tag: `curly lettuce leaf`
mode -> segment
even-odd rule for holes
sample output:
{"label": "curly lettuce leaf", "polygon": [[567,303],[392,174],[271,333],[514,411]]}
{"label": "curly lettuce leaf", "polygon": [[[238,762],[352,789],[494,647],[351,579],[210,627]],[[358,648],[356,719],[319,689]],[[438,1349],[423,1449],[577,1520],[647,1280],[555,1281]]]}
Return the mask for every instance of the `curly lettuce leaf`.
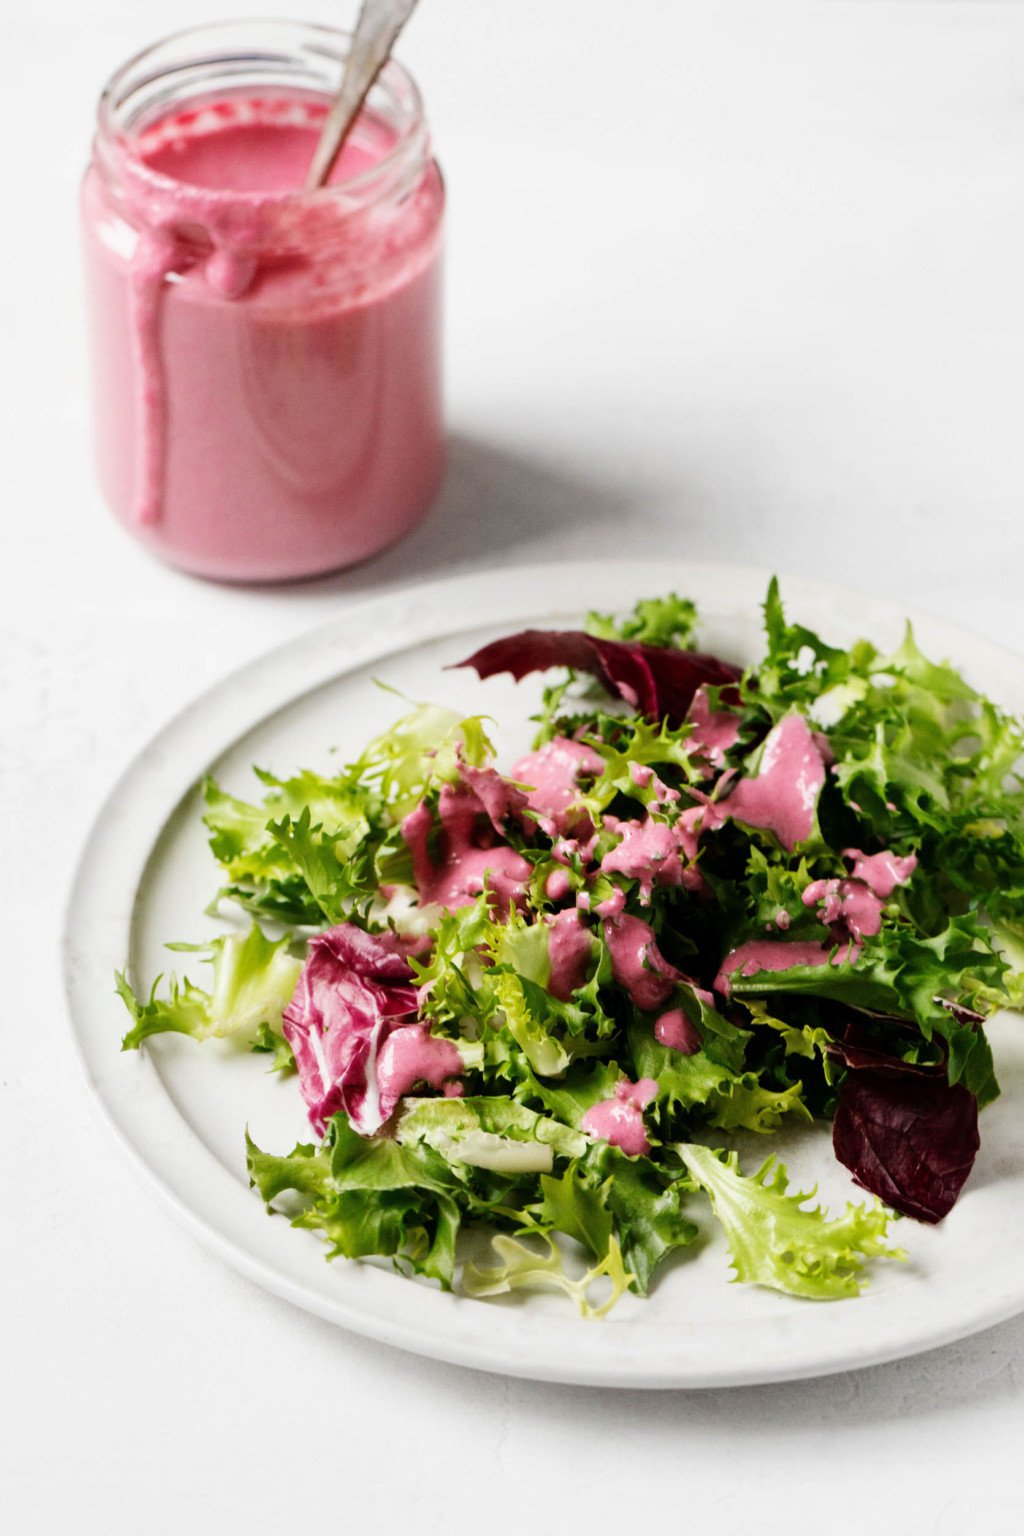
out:
{"label": "curly lettuce leaf", "polygon": [[341,1115],[332,1120],[322,1145],[299,1144],[286,1157],[265,1153],[246,1135],[248,1176],[271,1211],[280,1195],[293,1191],[301,1206],[291,1225],[319,1233],[328,1246],[327,1258],[379,1256],[392,1257],[396,1266],[437,1280],[445,1290],[451,1288],[456,1262],[456,1240],[462,1218],[455,1197],[456,1183],[447,1164],[427,1146],[403,1146],[384,1138],[363,1138],[350,1129]]}
{"label": "curly lettuce leaf", "polygon": [[252,1051],[268,1055],[272,1058],[267,1071],[285,1076],[294,1074],[297,1070],[294,1052],[288,1040],[277,1034],[264,1022],[258,1026],[252,1045]]}
{"label": "curly lettuce leaf", "polygon": [[256,777],[268,788],[260,806],[229,795],[211,777],[204,780],[205,819],[212,851],[227,880],[220,894],[256,914],[272,917],[295,926],[315,925],[322,920],[323,908],[310,889],[301,864],[285,838],[275,835],[275,823],[286,829],[301,822],[306,829],[312,828],[335,868],[353,859],[369,838],[377,810],[371,793],[343,776],[333,780],[307,770],[285,781],[257,768]]}
{"label": "curly lettuce leaf", "polygon": [[[467,1295],[478,1298],[492,1297],[518,1290],[558,1290],[573,1301],[581,1317],[588,1319],[600,1319],[608,1314],[629,1286],[631,1277],[625,1267],[618,1243],[611,1237],[605,1258],[576,1281],[566,1272],[564,1256],[549,1233],[543,1236],[547,1252],[542,1252],[522,1241],[504,1234],[496,1234],[492,1240],[492,1247],[500,1263],[490,1267],[467,1264],[463,1272],[463,1287]],[[590,1298],[591,1287],[604,1278],[610,1282],[610,1293],[602,1303],[595,1303]]]}
{"label": "curly lettuce leaf", "polygon": [[577,1158],[586,1150],[586,1139],[563,1123],[535,1112],[515,1100],[503,1097],[478,1096],[446,1099],[407,1099],[394,1135],[401,1145],[428,1144],[449,1163],[460,1163],[508,1175],[549,1173],[556,1157]]}
{"label": "curly lettuce leaf", "polygon": [[211,848],[227,879],[221,894],[251,910],[299,927],[342,921],[375,896],[381,875],[376,862],[389,853],[401,863],[404,850],[387,846],[404,816],[431,787],[455,776],[460,761],[479,767],[492,752],[480,717],[461,718],[456,712],[433,705],[419,705],[367,745],[361,757],[331,778],[306,770],[285,781],[256,768],[255,773],[267,790],[259,806],[229,795],[211,778],[203,786]]}
{"label": "curly lettuce leaf", "polygon": [[131,988],[124,973],[116,973],[117,989],[134,1023],[123,1039],[122,1049],[137,1049],[144,1039],[159,1033],[174,1032],[189,1035],[198,1040],[230,1037],[253,1045],[264,1040],[263,1028],[279,1037],[282,1012],[291,1000],[303,963],[290,952],[290,940],[270,941],[255,923],[246,934],[230,934],[214,939],[209,945],[196,947],[196,952],[213,968],[212,985],[207,991],[185,978],[169,977],[165,997],[157,996],[161,976],[155,981],[148,1000],[143,1001]]}
{"label": "curly lettuce leaf", "polygon": [[737,1153],[726,1154],[690,1143],[675,1148],[696,1185],[706,1192],[728,1241],[736,1279],[818,1301],[854,1296],[863,1288],[865,1260],[881,1257],[905,1259],[903,1251],[885,1246],[890,1215],[879,1205],[847,1205],[842,1215],[831,1219],[819,1206],[807,1206],[815,1191],[789,1193],[786,1170],[771,1156],[751,1178],[741,1174]]}
{"label": "curly lettuce leaf", "polygon": [[668,1255],[695,1242],[699,1234],[699,1228],[680,1208],[687,1191],[679,1180],[659,1167],[649,1158],[628,1156],[609,1143],[598,1143],[588,1149],[581,1166],[588,1181],[602,1181],[608,1206],[626,1263],[634,1278],[634,1289],[641,1295],[647,1295],[655,1270]]}
{"label": "curly lettuce leaf", "polygon": [[658,1084],[656,1103],[659,1124],[666,1133],[679,1125],[678,1113],[698,1123],[726,1131],[747,1130],[763,1134],[777,1131],[786,1115],[809,1121],[813,1118],[802,1099],[802,1083],[798,1080],[783,1088],[762,1084],[754,1071],[736,1070],[717,1061],[705,1048],[688,1055],[659,1044],[647,1030],[640,1026],[629,1032],[636,1074],[654,1079]]}
{"label": "curly lettuce leaf", "polygon": [[737,999],[775,997],[781,994],[807,996],[915,1021],[926,1041],[937,1035],[947,1043],[949,1083],[963,1082],[983,1106],[999,1095],[991,1052],[984,1030],[975,1022],[962,1022],[957,1011],[983,1001],[999,986],[1008,966],[992,946],[991,938],[974,916],[953,917],[941,932],[931,937],[916,935],[908,925],[888,924],[856,954],[834,952],[829,963],[729,977],[729,993]]}
{"label": "curly lettuce leaf", "polygon": [[584,625],[587,633],[601,639],[622,641],[653,646],[692,649],[698,625],[697,606],[689,599],[671,593],[664,597],[639,600],[630,615],[621,620],[591,610]]}

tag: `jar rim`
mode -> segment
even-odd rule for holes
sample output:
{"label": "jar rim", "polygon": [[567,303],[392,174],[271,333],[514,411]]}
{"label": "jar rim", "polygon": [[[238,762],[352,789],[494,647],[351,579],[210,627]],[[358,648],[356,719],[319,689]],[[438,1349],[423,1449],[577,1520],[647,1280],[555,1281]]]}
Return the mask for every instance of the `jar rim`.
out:
{"label": "jar rim", "polygon": [[[97,158],[109,162],[112,148],[130,149],[131,140],[125,131],[144,110],[144,102],[123,125],[115,119],[133,95],[186,68],[188,64],[157,64],[161,52],[193,40],[200,46],[221,40],[221,51],[212,51],[202,62],[211,67],[218,62],[238,68],[245,56],[239,50],[246,49],[253,65],[260,63],[256,33],[280,38],[276,62],[283,63],[286,57],[302,66],[304,44],[310,54],[343,67],[352,43],[352,33],[340,28],[282,18],[252,18],[195,25],[172,32],[138,50],[109,76],[97,104]],[[249,195],[256,204],[325,207],[369,201],[378,185],[399,179],[403,164],[411,158],[426,158],[428,143],[422,94],[411,73],[394,58],[388,58],[371,91],[387,93],[400,118],[394,141],[374,164],[344,179],[313,189],[297,188]],[[146,182],[169,191],[188,185],[146,164]],[[230,204],[239,194],[229,189],[205,188],[202,195],[212,203]],[[310,81],[296,78],[294,85],[310,90]],[[318,87],[326,97],[334,92],[325,82]],[[233,51],[227,51],[232,35],[238,39]],[[263,61],[272,64],[276,57],[267,54]]]}

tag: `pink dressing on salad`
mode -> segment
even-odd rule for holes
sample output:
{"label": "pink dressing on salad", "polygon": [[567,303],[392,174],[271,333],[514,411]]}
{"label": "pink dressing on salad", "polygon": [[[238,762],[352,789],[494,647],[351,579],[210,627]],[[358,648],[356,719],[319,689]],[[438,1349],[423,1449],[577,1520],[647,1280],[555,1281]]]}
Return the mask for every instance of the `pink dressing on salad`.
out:
{"label": "pink dressing on salad", "polygon": [[[496,832],[504,834],[509,817],[520,815],[526,804],[526,797],[520,789],[491,766],[475,767],[462,761],[460,756],[458,772],[461,783],[477,801],[476,812],[487,816]],[[456,806],[460,812],[466,804],[467,797],[461,794],[457,786],[449,785],[442,788],[442,796],[447,788],[449,806]]]}
{"label": "pink dressing on salad", "polygon": [[664,1012],[656,1021],[654,1027],[655,1037],[659,1044],[687,1055],[693,1054],[700,1050],[702,1042],[699,1034],[692,1022],[681,1007]]}
{"label": "pink dressing on salad", "polygon": [[519,760],[512,768],[513,779],[530,787],[525,804],[536,814],[539,826],[549,837],[570,836],[591,831],[591,823],[587,813],[575,805],[579,792],[578,780],[581,776],[596,777],[603,771],[604,761],[596,751],[582,743],[560,736]]}
{"label": "pink dressing on salad", "polygon": [[548,919],[549,926],[548,947],[550,970],[548,989],[552,996],[561,1001],[569,1001],[575,991],[585,984],[593,949],[593,939],[577,908],[572,907]]}
{"label": "pink dressing on salad", "polygon": [[431,1035],[427,1024],[413,1023],[395,1028],[387,1035],[378,1051],[376,1072],[381,1111],[384,1118],[389,1118],[399,1100],[420,1081],[436,1089],[461,1075],[463,1068],[462,1058],[454,1044],[449,1040]]}
{"label": "pink dressing on salad", "polygon": [[[645,904],[649,903],[654,885],[679,886],[697,892],[706,892],[706,884],[696,864],[701,834],[705,831],[714,831],[724,825],[726,818],[718,805],[691,789],[700,802],[681,812],[673,823],[657,822],[649,816],[642,820],[619,821],[612,817],[604,817],[605,828],[620,833],[620,842],[602,860],[601,869],[609,873],[618,873],[640,881],[640,899]],[[678,800],[679,791],[664,792]]]}
{"label": "pink dressing on salad", "polygon": [[610,896],[606,897],[594,906],[594,910],[597,915],[606,919],[616,918],[625,910],[626,898],[624,890],[620,887],[614,887]]}
{"label": "pink dressing on salad", "polygon": [[837,927],[856,941],[876,935],[880,930],[884,903],[860,880],[832,878],[813,882],[807,886],[802,895],[803,904],[808,907],[818,907],[818,919],[829,927]]}
{"label": "pink dressing on salad", "polygon": [[545,894],[550,901],[557,902],[563,900],[571,891],[571,882],[567,873],[562,869],[558,869],[551,872],[547,878],[544,885]]}
{"label": "pink dressing on salad", "polygon": [[507,844],[492,839],[480,847],[487,835],[478,825],[483,807],[477,794],[446,783],[439,794],[438,815],[440,820],[439,861],[435,864],[428,844],[435,818],[424,801],[401,824],[402,837],[412,852],[414,876],[421,904],[436,903],[451,910],[470,904],[486,889],[493,895],[499,916],[507,912],[511,902],[521,908],[525,903],[525,889],[532,869],[527,861]]}
{"label": "pink dressing on salad", "polygon": [[771,831],[788,852],[812,834],[817,801],[826,776],[821,752],[804,718],[798,715],[788,715],[772,729],[765,740],[759,772],[755,777],[741,779],[720,807],[724,812],[747,825]]}
{"label": "pink dressing on salad", "polygon": [[614,1097],[599,1102],[586,1111],[580,1123],[581,1130],[589,1136],[606,1141],[631,1156],[645,1156],[651,1149],[644,1127],[643,1110],[657,1096],[658,1084],[654,1079],[642,1078],[635,1083],[623,1078],[616,1085]]}
{"label": "pink dressing on salad", "polygon": [[689,743],[692,753],[706,759],[714,767],[724,767],[726,752],[738,742],[740,731],[739,717],[729,711],[715,711],[711,709],[706,686],[697,689],[686,718],[692,727]]}
{"label": "pink dressing on salad", "polygon": [[669,786],[659,777],[655,775],[654,784],[655,798],[659,804],[676,804],[682,796],[677,788]]}
{"label": "pink dressing on salad", "polygon": [[671,993],[673,984],[684,978],[660,955],[651,926],[636,916],[622,914],[603,923],[603,930],[609,951],[614,979],[623,986],[636,1006],[644,1011],[654,1011],[663,1005]]}
{"label": "pink dressing on salad", "polygon": [[845,849],[842,856],[853,863],[852,878],[863,882],[874,895],[887,900],[898,886],[907,884],[917,866],[916,856],[912,854],[905,857],[897,856],[887,849],[873,855],[866,855],[858,849]]}
{"label": "pink dressing on salad", "polygon": [[620,836],[620,842],[602,859],[601,868],[607,874],[617,873],[639,882],[641,903],[649,904],[654,886],[677,886],[693,882],[685,877],[694,872],[684,871],[680,859],[680,841],[673,827],[664,822],[656,822],[649,816],[642,820],[621,821],[614,829]]}
{"label": "pink dressing on salad", "polygon": [[632,783],[638,788],[645,789],[650,785],[653,775],[653,768],[634,761],[629,764],[629,772]]}
{"label": "pink dressing on salad", "polygon": [[909,880],[917,864],[914,854],[901,859],[887,850],[868,856],[855,849],[846,849],[843,856],[853,863],[853,874],[847,878],[834,878],[812,882],[803,892],[802,899],[805,906],[818,908],[819,920],[859,943],[865,938],[877,935],[881,928],[884,905],[896,888]]}
{"label": "pink dressing on salad", "polygon": [[[806,941],[752,940],[734,949],[724,959],[714,984],[715,989],[729,995],[729,977],[737,973],[748,978],[760,972],[779,972],[798,966],[823,966],[829,961],[830,946]],[[838,963],[847,957],[841,950],[837,955],[834,963]]]}
{"label": "pink dressing on salad", "polygon": [[578,859],[582,865],[589,864],[593,858],[598,834],[591,829],[591,835],[583,839],[562,837],[554,842],[552,848],[552,859],[567,866],[574,859]]}

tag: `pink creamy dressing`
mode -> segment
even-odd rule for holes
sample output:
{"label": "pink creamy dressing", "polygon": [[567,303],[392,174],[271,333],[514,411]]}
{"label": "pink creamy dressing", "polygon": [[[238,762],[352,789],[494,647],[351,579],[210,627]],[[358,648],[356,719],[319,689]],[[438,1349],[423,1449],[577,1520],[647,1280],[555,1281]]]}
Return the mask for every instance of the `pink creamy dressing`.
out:
{"label": "pink creamy dressing", "polygon": [[623,914],[604,922],[603,931],[609,950],[614,979],[625,989],[637,1007],[644,1011],[654,1011],[663,1005],[671,993],[674,983],[682,979],[680,973],[666,961],[659,951],[650,925],[635,916]]}
{"label": "pink creamy dressing", "polygon": [[438,816],[440,821],[439,860],[435,863],[429,844],[435,817],[424,801],[403,820],[401,835],[412,852],[414,875],[421,904],[435,903],[452,910],[469,904],[486,889],[493,895],[498,916],[507,913],[511,902],[522,907],[531,871],[529,863],[506,843],[498,841],[494,824],[481,828],[481,819],[489,814],[479,793],[464,782],[460,785],[444,784],[439,795]]}
{"label": "pink creamy dressing", "polygon": [[548,948],[550,967],[548,989],[557,1000],[568,1001],[575,990],[585,984],[593,949],[593,939],[577,908],[572,907],[549,918]]}
{"label": "pink creamy dressing", "polygon": [[916,856],[899,857],[887,850],[868,856],[857,849],[845,849],[843,857],[852,862],[852,878],[865,884],[874,895],[887,900],[897,887],[908,882],[917,866]]}
{"label": "pink creamy dressing", "polygon": [[[887,850],[870,856],[855,849],[846,849],[842,855],[854,865],[851,877],[812,881],[802,893],[803,904],[818,909],[819,920],[833,930],[831,942],[823,944],[805,941],[755,940],[738,947],[725,957],[714,987],[728,994],[730,976],[738,973],[747,978],[761,971],[778,972],[794,966],[817,966],[827,964],[831,955],[833,964],[855,963],[866,939],[880,932],[884,904],[898,885],[908,883],[918,862],[913,854],[901,859]],[[789,914],[780,910],[775,919],[780,929],[789,927]]]}
{"label": "pink creamy dressing", "polygon": [[[754,940],[740,946],[726,955],[714,984],[715,989],[729,995],[729,977],[737,973],[748,978],[760,972],[778,972],[797,966],[821,966],[828,962],[832,946],[806,941]],[[838,950],[833,963],[837,965],[847,958],[849,950]]]}
{"label": "pink creamy dressing", "polygon": [[703,883],[698,871],[682,865],[681,852],[690,857],[688,845],[691,841],[696,853],[696,838],[686,824],[671,826],[664,822],[656,822],[649,816],[642,821],[622,821],[613,826],[620,836],[620,841],[601,861],[603,872],[620,874],[639,881],[641,903],[649,905],[654,886],[685,886],[698,889]]}
{"label": "pink creamy dressing", "polygon": [[596,904],[593,909],[598,916],[607,919],[616,918],[625,910],[626,902],[626,896],[624,890],[620,887],[614,887],[610,895]]}
{"label": "pink creamy dressing", "polygon": [[571,881],[567,872],[563,869],[552,871],[545,881],[545,894],[550,901],[557,902],[565,899],[572,889]]}
{"label": "pink creamy dressing", "polygon": [[581,776],[593,778],[602,772],[604,764],[599,754],[582,743],[563,737],[556,737],[535,752],[521,758],[513,767],[511,777],[519,783],[529,786],[526,804],[536,813],[539,826],[551,838],[585,836],[592,830],[590,820],[585,811],[573,808],[579,794],[579,780]]}
{"label": "pink creamy dressing", "polygon": [[379,1050],[376,1065],[377,1084],[382,1111],[387,1112],[418,1083],[423,1082],[436,1089],[451,1086],[449,1080],[458,1078],[463,1070],[462,1058],[452,1041],[432,1036],[427,1025],[418,1023],[400,1026],[387,1035]]}
{"label": "pink creamy dressing", "polygon": [[799,714],[786,717],[769,732],[764,744],[759,772],[755,777],[741,779],[720,807],[723,812],[747,825],[771,831],[788,852],[808,838],[813,830],[817,802],[825,777],[825,762],[805,720]]}
{"label": "pink creamy dressing", "polygon": [[862,881],[834,878],[812,882],[803,892],[802,901],[806,907],[818,907],[818,919],[828,926],[840,929],[856,941],[876,935],[880,931],[884,903]]}
{"label": "pink creamy dressing", "polygon": [[655,1038],[662,1045],[688,1055],[696,1053],[701,1047],[701,1037],[682,1007],[664,1012],[656,1021],[654,1027]]}
{"label": "pink creamy dressing", "polygon": [[877,935],[881,928],[884,905],[898,887],[909,880],[917,864],[915,855],[901,858],[886,850],[868,857],[856,849],[846,849],[843,856],[853,863],[852,877],[814,881],[808,886],[801,897],[805,906],[818,908],[819,920],[833,928],[838,935],[848,936],[859,944],[864,938]]}
{"label": "pink creamy dressing", "polygon": [[650,1150],[650,1143],[646,1135],[643,1119],[643,1110],[657,1096],[658,1084],[654,1079],[641,1078],[637,1083],[622,1078],[616,1085],[614,1097],[599,1102],[586,1111],[580,1123],[581,1130],[587,1135],[604,1140],[631,1156],[645,1156]]}
{"label": "pink creamy dressing", "polygon": [[[401,535],[423,515],[439,484],[443,456],[439,394],[438,241],[443,195],[436,167],[430,164],[404,204],[345,213],[342,193],[297,197],[326,108],[322,99],[281,93],[263,98],[235,97],[166,117],[117,147],[118,204],[96,166],[87,175],[83,195],[95,376],[100,476],[110,505],[159,552],[201,575],[271,580],[323,570],[361,558]],[[397,141],[391,128],[365,118],[346,145],[330,181],[338,187],[379,165]]]}
{"label": "pink creamy dressing", "polygon": [[716,767],[724,766],[726,752],[738,742],[740,731],[739,717],[728,711],[712,711],[705,686],[701,685],[696,692],[687,715],[687,720],[693,726],[689,740],[690,749]]}

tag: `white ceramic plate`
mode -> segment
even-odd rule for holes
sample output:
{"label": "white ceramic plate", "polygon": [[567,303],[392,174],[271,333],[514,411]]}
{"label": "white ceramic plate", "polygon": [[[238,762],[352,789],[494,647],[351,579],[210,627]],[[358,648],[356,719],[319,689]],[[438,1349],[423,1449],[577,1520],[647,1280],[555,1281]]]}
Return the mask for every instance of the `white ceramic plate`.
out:
{"label": "white ceramic plate", "polygon": [[[318,1239],[266,1214],[246,1178],[242,1139],[246,1121],[260,1146],[282,1151],[310,1135],[295,1082],[267,1075],[265,1058],[175,1036],[158,1037],[139,1053],[119,1053],[125,1019],[112,988],[112,972],[128,958],[136,982],[168,969],[165,940],[203,940],[218,927],[201,914],[217,882],[199,818],[198,779],[208,769],[236,793],[249,790],[252,762],[281,773],[345,760],[402,711],[394,696],[374,686],[378,677],[409,695],[495,716],[502,762],[526,745],[541,682],[478,681],[471,672],[442,670],[490,638],[528,624],[562,628],[578,623],[585,607],[626,610],[637,597],[674,589],[698,598],[704,619],[701,644],[742,663],[756,657],[766,574],[728,567],[610,561],[568,568],[545,566],[448,580],[349,604],[333,623],[228,677],[174,720],[127,770],[95,825],[73,884],[65,940],[66,977],[74,1035],[95,1099],[138,1174],[178,1220],[243,1273],[284,1298],[355,1331],[439,1359],[521,1376],[605,1386],[690,1387],[775,1381],[875,1364],[949,1342],[1024,1310],[1024,1030],[1012,1014],[995,1021],[991,1032],[1005,1096],[983,1115],[981,1154],[963,1197],[937,1230],[903,1221],[896,1235],[911,1256],[908,1265],[876,1264],[866,1293],[852,1301],[813,1304],[729,1282],[728,1252],[718,1234],[667,1269],[650,1300],[626,1297],[606,1322],[583,1322],[560,1297],[530,1296],[485,1303],[446,1293],[372,1263],[326,1262]],[[892,606],[832,588],[789,579],[782,588],[791,615],[845,643],[864,633],[883,646],[898,642],[904,616]],[[952,659],[1005,706],[1024,713],[1024,679],[1017,659],[941,621],[920,616],[914,621],[925,652]],[[827,1130],[759,1141],[755,1154],[778,1149],[802,1187],[818,1182],[827,1204],[859,1197],[832,1154]]]}

